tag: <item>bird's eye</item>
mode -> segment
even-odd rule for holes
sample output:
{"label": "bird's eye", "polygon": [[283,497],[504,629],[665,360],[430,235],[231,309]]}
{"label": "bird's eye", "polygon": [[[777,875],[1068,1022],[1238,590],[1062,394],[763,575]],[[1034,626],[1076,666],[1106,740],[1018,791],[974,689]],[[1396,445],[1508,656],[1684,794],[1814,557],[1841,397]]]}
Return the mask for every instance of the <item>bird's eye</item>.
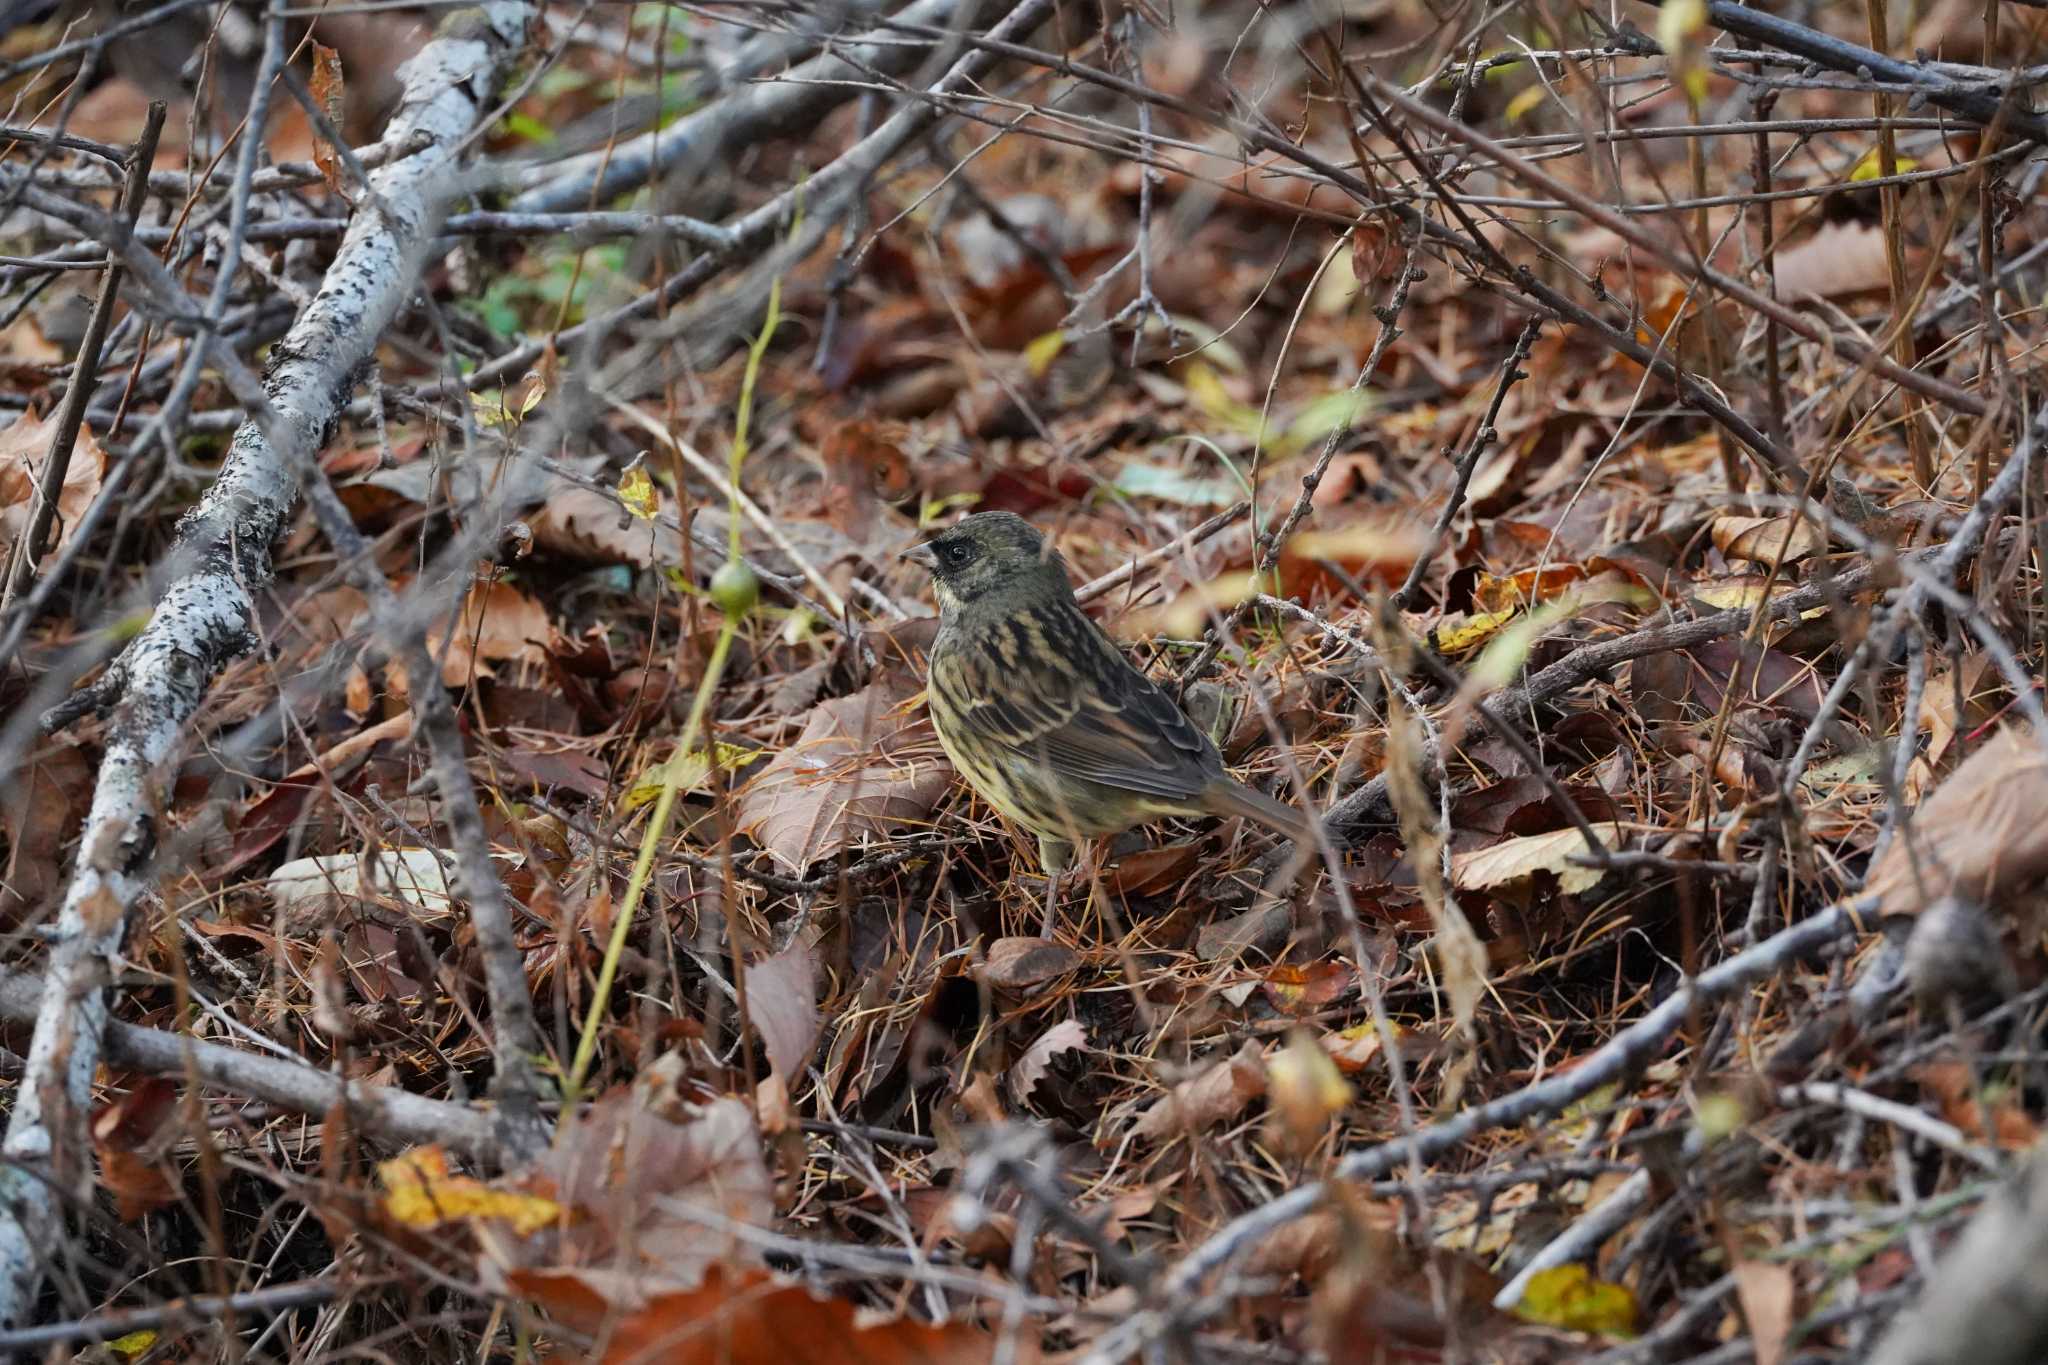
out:
{"label": "bird's eye", "polygon": [[965,542],[951,542],[941,546],[939,550],[940,555],[947,567],[956,569],[966,566],[974,557],[974,546]]}

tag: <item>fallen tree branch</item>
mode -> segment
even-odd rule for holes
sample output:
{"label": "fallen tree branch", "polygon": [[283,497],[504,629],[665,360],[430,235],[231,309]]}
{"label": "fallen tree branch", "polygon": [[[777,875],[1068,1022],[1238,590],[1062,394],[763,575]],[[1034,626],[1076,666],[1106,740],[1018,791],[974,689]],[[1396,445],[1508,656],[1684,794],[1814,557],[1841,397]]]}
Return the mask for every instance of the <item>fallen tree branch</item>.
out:
{"label": "fallen tree branch", "polygon": [[[728,224],[734,253],[764,250],[802,213],[808,231],[819,232],[874,173],[946,113],[948,100],[972,91],[997,58],[1015,52],[1032,53],[1016,43],[1053,15],[1052,0],[1024,0],[982,35],[960,35],[960,42],[970,50],[929,87],[917,93],[866,137],[819,171]],[[702,253],[666,281],[616,309],[555,333],[552,343],[559,354],[590,343],[627,322],[656,316],[712,279],[724,266],[725,258]],[[546,349],[542,342],[528,342],[458,378],[420,388],[424,399],[495,385],[534,366]],[[625,356],[611,367],[614,373],[629,376],[646,370],[653,355],[669,343],[665,335]],[[925,36],[946,37],[949,30],[934,30]]]}
{"label": "fallen tree branch", "polygon": [[[486,106],[499,67],[520,45],[530,10],[522,0],[489,0],[400,68],[405,92],[390,125],[390,138],[422,150],[379,171],[313,301],[273,351],[262,392],[237,396],[269,410],[239,429],[215,484],[181,522],[170,562],[174,577],[148,623],[97,683],[51,714],[56,725],[96,709],[108,715],[101,771],[80,840],[78,861],[56,925],[34,1036],[0,1156],[0,1329],[20,1326],[32,1308],[45,1265],[63,1238],[59,1191],[85,1179],[79,1132],[108,1024],[104,969],[125,938],[128,910],[146,888],[158,830],[153,773],[180,745],[214,675],[252,644],[253,593],[272,576],[271,544],[287,523],[297,498],[297,470],[311,461],[383,331],[413,289],[412,264],[459,177],[452,174],[454,151]],[[153,256],[129,243],[128,265],[166,308],[166,274]],[[215,362],[234,361],[222,348]]]}
{"label": "fallen tree branch", "polygon": [[1710,0],[1707,6],[1707,21],[1721,30],[1792,53],[1824,68],[1869,80],[1908,87],[1934,105],[1987,127],[2000,117],[2001,107],[2005,107],[2005,127],[2034,141],[2048,141],[2048,119],[2016,103],[2006,106],[2006,94],[1965,84],[1917,62],[1907,62],[1817,31],[1759,9],[1722,0]]}
{"label": "fallen tree branch", "polygon": [[[0,1352],[81,1342],[105,1342],[167,1325],[198,1327],[228,1319],[328,1302],[345,1292],[339,1277],[275,1286],[228,1295],[199,1295],[174,1299],[151,1306],[105,1312],[83,1319],[0,1333]],[[359,1282],[352,1287],[360,1291],[373,1286]]]}
{"label": "fallen tree branch", "polygon": [[[191,1076],[226,1093],[258,1100],[297,1113],[321,1118],[339,1109],[355,1133],[396,1145],[438,1144],[480,1161],[493,1162],[500,1153],[491,1115],[485,1110],[389,1088],[354,1083],[309,1064],[242,1050],[110,1019],[103,1040],[106,1062],[168,1078]],[[33,1023],[43,991],[43,981],[28,973],[0,970],[0,1018],[17,1023]]]}
{"label": "fallen tree branch", "polygon": [[[698,97],[769,74],[806,50],[822,46],[827,50],[774,78],[708,102],[675,122],[615,145],[527,171],[520,178],[521,191],[507,207],[513,213],[559,213],[606,203],[689,161],[701,167],[722,164],[725,151],[743,141],[758,141],[805,129],[860,92],[855,84],[877,71],[890,75],[904,74],[932,56],[935,44],[879,35],[851,44],[812,28],[787,35],[767,35],[748,44],[725,75],[694,94]],[[924,24],[943,25],[952,21],[963,0],[917,0],[903,14]],[[851,24],[862,24],[879,7],[874,0],[862,0],[844,15]],[[969,13],[959,17],[971,23],[987,0],[966,0]]]}

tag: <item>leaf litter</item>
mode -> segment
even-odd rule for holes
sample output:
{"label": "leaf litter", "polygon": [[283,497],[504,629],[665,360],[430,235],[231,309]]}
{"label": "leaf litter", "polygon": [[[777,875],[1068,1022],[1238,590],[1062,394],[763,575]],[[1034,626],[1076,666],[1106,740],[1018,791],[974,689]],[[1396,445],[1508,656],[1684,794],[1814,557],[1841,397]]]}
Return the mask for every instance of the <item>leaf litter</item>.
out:
{"label": "leaf litter", "polygon": [[[876,184],[860,253],[831,236],[777,258],[787,317],[750,391],[738,351],[766,296],[736,277],[723,320],[689,311],[690,363],[584,415],[575,451],[517,489],[518,525],[442,585],[430,626],[553,1068],[583,1023],[639,835],[664,784],[679,793],[583,1094],[564,1098],[547,1154],[503,1172],[355,1128],[347,1105],[302,1120],[209,1086],[109,1069],[90,1118],[91,1173],[119,1219],[193,1236],[200,1179],[250,1223],[278,1196],[317,1213],[274,1276],[328,1274],[349,1337],[391,1332],[422,1359],[480,1356],[529,1341],[559,1360],[1006,1362],[1183,1341],[1223,1358],[1607,1360],[1661,1323],[1673,1352],[1851,1355],[1921,1252],[1872,1253],[1892,1211],[1945,1239],[1983,1193],[1961,1151],[2022,1149],[2041,1126],[2033,1036],[1899,1012],[1879,1031],[1850,1026],[1822,960],[1795,953],[1563,1104],[1549,1100],[1614,1039],[1741,948],[1865,893],[1877,917],[1968,925],[2012,992],[2041,981],[2040,573],[2030,528],[1999,521],[1956,589],[1891,637],[1885,609],[1950,537],[2018,436],[1861,382],[1847,354],[1775,327],[1782,405],[1762,378],[1766,325],[1611,228],[1548,206],[1512,218],[1639,342],[1686,366],[1806,462],[1788,478],[1763,474],[1683,392],[1580,319],[1551,319],[1504,386],[1524,307],[1377,210],[1364,217],[1294,153],[1401,179],[1403,149],[1329,91],[1267,82],[1268,115],[1303,133],[1281,151],[1156,105],[1155,173],[1060,138],[997,138],[964,168],[904,164]],[[265,655],[234,666],[167,774],[161,906],[124,946],[122,1019],[236,1048],[282,1049],[354,1082],[468,1104],[492,1082],[484,956],[449,869],[456,833],[428,782],[405,679],[305,523],[260,608]],[[1254,831],[1166,821],[1082,862],[1041,938],[1033,850],[953,777],[920,704],[928,590],[893,554],[958,511],[996,506],[1037,520],[1083,581],[1120,573],[1089,607],[1158,679],[1222,692],[1225,757],[1265,790],[1347,808],[1326,874],[1289,896]],[[390,584],[427,597],[420,553],[482,515],[493,469],[577,390],[569,348],[490,381],[458,445],[428,388],[518,336],[555,334],[602,307],[591,278],[658,289],[655,262],[565,237],[478,238],[423,281],[466,353],[412,319],[382,352],[382,421],[347,420],[324,456]],[[1777,228],[1776,295],[1845,334],[1884,335],[1892,282],[1867,130],[1824,128],[1773,170],[1809,198],[1706,208],[1715,268],[1760,280],[1762,214]],[[1655,130],[1762,77],[1718,64],[1703,25],[1673,29],[1664,55],[1598,59],[1658,83],[1615,120],[1515,54],[1538,35],[1506,12],[1483,44],[1466,126],[1570,142],[1588,127]],[[1903,186],[1908,278],[1936,269],[1911,343],[1920,372],[1959,388],[2024,380],[2033,319],[2014,317],[1987,381],[1966,314],[1979,239],[1936,233],[1949,201]],[[520,156],[610,108],[606,91],[665,36],[723,48],[716,17],[631,15],[568,45],[481,145]],[[92,728],[16,763],[0,919],[25,926],[60,894],[101,741]],[[0,543],[18,538],[50,426],[62,315],[7,330],[27,403],[0,434]],[[734,533],[768,587],[735,636],[698,745],[678,747],[723,620],[705,590]],[[1130,51],[1155,90],[1205,91],[1233,44],[1149,12]],[[1676,241],[1687,138],[1635,139],[1608,189]],[[89,422],[59,499],[58,553],[127,447]],[[349,46],[310,53],[315,102],[349,119],[379,75]],[[760,174],[827,165],[851,126],[823,118],[762,142]],[[1344,1162],[1521,1096],[1527,1105],[1360,1179]],[[720,461],[743,403],[753,426],[740,480],[758,520],[647,426]],[[1353,17],[1377,51],[1423,53],[1437,20],[1404,3]],[[1779,90],[1811,118],[1867,119],[1870,101],[1839,78]],[[305,141],[319,174],[294,191],[344,213],[357,186],[323,141]],[[186,1289],[143,1260],[73,1315]],[[1707,182],[1743,194],[1751,149],[1735,136],[1698,142]],[[1526,189],[1496,164],[1445,162],[1476,206]],[[23,657],[42,671],[98,621],[41,619]],[[1634,1175],[1654,1191],[1594,1240],[1568,1240]],[[1500,1286],[1556,1244],[1576,1254],[1533,1277],[1511,1315],[1491,1306]],[[161,1358],[201,1358],[204,1328],[166,1326]],[[1829,475],[1827,525],[1794,500],[1823,461]],[[1060,78],[1019,66],[1017,95],[1052,107]],[[1464,90],[1459,56],[1399,77]],[[1902,128],[1921,167],[1953,129]],[[1939,437],[1940,461],[1915,472],[1913,422]],[[1314,1185],[1298,1216],[1260,1226],[1261,1212]],[[2025,250],[2039,227],[2011,214],[2000,249]]]}

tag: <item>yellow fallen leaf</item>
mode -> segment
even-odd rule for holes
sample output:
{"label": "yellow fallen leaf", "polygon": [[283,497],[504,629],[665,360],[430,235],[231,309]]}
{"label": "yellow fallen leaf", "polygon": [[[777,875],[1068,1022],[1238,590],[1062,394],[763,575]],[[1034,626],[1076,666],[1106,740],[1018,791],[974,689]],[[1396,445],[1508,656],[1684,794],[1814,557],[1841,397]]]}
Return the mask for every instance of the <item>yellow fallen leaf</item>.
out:
{"label": "yellow fallen leaf", "polygon": [[506,1219],[519,1235],[527,1235],[558,1222],[563,1212],[560,1205],[544,1197],[493,1188],[470,1177],[450,1174],[444,1150],[428,1145],[379,1164],[378,1176],[385,1189],[384,1207],[388,1215],[404,1226],[424,1231],[451,1223],[483,1218]]}
{"label": "yellow fallen leaf", "polygon": [[1633,1294],[1623,1285],[1595,1280],[1584,1264],[1572,1263],[1545,1270],[1532,1277],[1513,1312],[1523,1320],[1573,1331],[1593,1332],[1613,1336],[1634,1336],[1639,1313]]}
{"label": "yellow fallen leaf", "polygon": [[1501,610],[1476,612],[1454,624],[1438,625],[1434,634],[1436,646],[1443,654],[1459,654],[1476,647],[1491,638],[1507,623],[1520,614],[1520,608],[1512,607]]}
{"label": "yellow fallen leaf", "polygon": [[619,499],[629,513],[637,519],[645,521],[654,519],[658,510],[658,495],[651,479],[643,467],[636,466],[621,475],[617,489]]}
{"label": "yellow fallen leaf", "polygon": [[1258,409],[1239,402],[1230,396],[1216,372],[1203,361],[1189,361],[1184,370],[1184,384],[1192,401],[1207,415],[1222,425],[1254,439],[1261,435],[1264,425],[1262,415]]}
{"label": "yellow fallen leaf", "polygon": [[1540,82],[1531,85],[1518,93],[1511,99],[1503,112],[1504,121],[1510,123],[1517,122],[1526,116],[1542,103],[1547,93],[1546,89]]}
{"label": "yellow fallen leaf", "polygon": [[1043,378],[1054,361],[1064,349],[1066,338],[1064,330],[1056,329],[1036,337],[1026,345],[1022,353],[1028,371],[1034,379]]}
{"label": "yellow fallen leaf", "polygon": [[[1863,182],[1882,178],[1882,158],[1879,146],[1872,146],[1859,159],[1852,170],[1849,179],[1853,182]],[[1896,174],[1907,174],[1918,167],[1917,159],[1904,156],[1894,155],[1894,169]]]}
{"label": "yellow fallen leaf", "polygon": [[1282,1135],[1295,1150],[1304,1150],[1322,1138],[1333,1118],[1344,1111],[1356,1094],[1352,1085],[1344,1079],[1335,1060],[1306,1031],[1298,1029],[1292,1032],[1286,1045],[1268,1061],[1267,1088],[1270,1112]]}
{"label": "yellow fallen leaf", "polygon": [[672,777],[678,792],[702,790],[706,787],[714,767],[730,769],[742,766],[755,756],[755,752],[740,746],[721,742],[715,745],[710,756],[701,750],[674,753],[667,759],[650,767],[636,778],[623,799],[623,808],[629,811],[654,802]]}

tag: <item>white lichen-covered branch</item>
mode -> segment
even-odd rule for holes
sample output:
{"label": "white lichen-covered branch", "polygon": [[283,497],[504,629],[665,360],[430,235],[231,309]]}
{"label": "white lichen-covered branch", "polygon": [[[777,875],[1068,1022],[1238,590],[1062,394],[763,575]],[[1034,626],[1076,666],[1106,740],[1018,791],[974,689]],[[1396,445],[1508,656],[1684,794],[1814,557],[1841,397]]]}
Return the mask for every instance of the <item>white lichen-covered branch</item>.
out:
{"label": "white lichen-covered branch", "polygon": [[287,524],[298,496],[296,470],[320,448],[382,333],[408,296],[424,249],[461,180],[453,172],[464,141],[489,108],[501,66],[522,44],[531,8],[512,0],[496,0],[450,17],[441,34],[401,69],[404,96],[387,132],[388,142],[415,150],[376,171],[317,294],[272,353],[264,384],[269,412],[238,430],[217,482],[180,524],[170,563],[170,583],[149,622],[93,687],[51,713],[55,724],[96,709],[106,717],[103,763],[80,843],[80,854],[54,930],[32,1042],[5,1139],[0,1181],[0,1325],[15,1326],[27,1315],[62,1229],[62,1194],[89,1176],[87,1152],[77,1140],[107,1024],[106,967],[121,948],[130,908],[146,888],[158,830],[152,776],[177,749],[218,670],[251,645],[252,594],[271,578],[271,543]]}

